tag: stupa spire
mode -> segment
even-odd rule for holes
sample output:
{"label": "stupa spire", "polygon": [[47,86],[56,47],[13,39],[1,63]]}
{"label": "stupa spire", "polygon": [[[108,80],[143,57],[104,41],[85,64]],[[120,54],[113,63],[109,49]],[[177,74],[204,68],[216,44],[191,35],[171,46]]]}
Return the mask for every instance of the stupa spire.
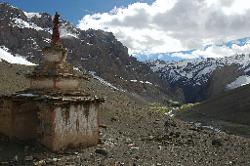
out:
{"label": "stupa spire", "polygon": [[60,27],[59,23],[60,25],[59,19],[60,15],[56,12],[56,13],[53,20],[53,29],[52,40],[52,44],[56,45],[60,44],[60,40],[59,25]]}

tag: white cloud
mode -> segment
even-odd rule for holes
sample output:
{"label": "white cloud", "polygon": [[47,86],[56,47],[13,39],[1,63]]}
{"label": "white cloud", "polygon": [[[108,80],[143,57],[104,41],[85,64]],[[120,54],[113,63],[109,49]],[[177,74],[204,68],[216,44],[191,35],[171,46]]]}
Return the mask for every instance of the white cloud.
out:
{"label": "white cloud", "polygon": [[[79,22],[78,26],[82,29],[87,29],[91,28],[96,29],[101,29],[113,32],[117,38],[127,46],[132,54],[144,54],[148,55],[153,54],[159,54],[169,52],[176,52],[189,49],[200,48],[206,44],[221,43],[226,41],[249,36],[250,18],[250,1],[242,0],[155,0],[155,2],[150,5],[146,3],[138,2],[122,8],[115,8],[111,11],[107,13],[99,13],[84,16]],[[207,57],[216,57],[225,56],[240,50],[223,47],[221,48],[214,46],[204,51],[200,50],[193,53],[191,56],[195,57],[201,54]],[[187,56],[182,54],[178,56]]]}
{"label": "white cloud", "polygon": [[192,52],[191,54],[177,53],[172,54],[172,56],[181,57],[179,58],[189,59],[202,57],[207,58],[220,58],[230,56],[237,54],[250,54],[250,43],[244,44],[246,45],[241,46],[234,44],[231,47],[214,45],[210,46],[205,49],[199,49]]}
{"label": "white cloud", "polygon": [[192,55],[200,56],[204,57],[219,58],[226,56],[230,56],[234,54],[232,49],[229,48],[225,46],[211,46],[204,50],[198,50],[193,52]]}
{"label": "white cloud", "polygon": [[250,6],[250,5],[249,1],[243,0],[224,0],[221,2],[230,2],[228,3],[229,5],[223,7],[223,12],[226,12],[224,13],[228,15],[239,14],[244,14],[249,10]]}

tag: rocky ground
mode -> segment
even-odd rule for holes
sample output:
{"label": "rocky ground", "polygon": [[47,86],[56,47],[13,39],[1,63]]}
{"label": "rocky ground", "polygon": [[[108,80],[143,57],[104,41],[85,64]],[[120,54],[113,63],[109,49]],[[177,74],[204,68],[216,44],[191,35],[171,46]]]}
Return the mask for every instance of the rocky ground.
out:
{"label": "rocky ground", "polygon": [[[195,126],[184,122],[174,118],[170,118],[162,113],[151,110],[147,103],[139,96],[117,90],[113,90],[109,87],[100,84],[98,80],[92,78],[89,82],[83,80],[82,86],[86,91],[94,93],[100,96],[106,96],[106,102],[102,107],[100,113],[100,133],[101,137],[99,146],[91,147],[86,149],[82,148],[68,150],[60,153],[52,153],[34,142],[27,143],[15,141],[10,141],[2,135],[0,143],[0,165],[56,165],[117,166],[123,165],[127,166],[154,166],[169,166],[210,165],[214,166],[229,165],[240,165],[245,166],[250,165],[250,139],[226,134],[222,132],[218,132]],[[12,85],[4,88],[0,87],[1,94],[13,92],[5,88],[16,86],[16,90],[21,89],[26,87],[27,81],[18,71],[29,71],[24,67],[21,68],[13,66],[9,68],[5,66],[4,71],[2,69],[0,73],[2,77],[6,74],[5,81],[1,80],[1,85],[7,82]],[[15,83],[16,75],[20,75],[18,83]]]}
{"label": "rocky ground", "polygon": [[0,160],[0,165],[86,165],[109,166],[129,165],[133,166],[140,165],[180,165],[219,165],[240,165],[245,166],[250,165],[250,140],[244,138],[228,135],[224,133],[218,133],[188,124],[178,120],[172,119],[158,113],[152,112],[148,110],[138,108],[124,111],[120,109],[101,113],[101,139],[100,143],[97,147],[93,147],[86,149],[80,148],[60,153],[52,153],[40,146],[33,144],[10,143],[6,140],[2,140],[0,146],[1,155]]}

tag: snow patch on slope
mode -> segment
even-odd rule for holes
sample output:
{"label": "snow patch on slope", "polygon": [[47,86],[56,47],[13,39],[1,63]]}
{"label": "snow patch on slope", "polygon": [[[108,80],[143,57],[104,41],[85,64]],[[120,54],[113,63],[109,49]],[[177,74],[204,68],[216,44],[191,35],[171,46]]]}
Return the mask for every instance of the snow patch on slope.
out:
{"label": "snow patch on slope", "polygon": [[[70,26],[66,24],[62,24],[60,27],[59,32],[60,30],[60,37],[63,38],[72,38],[73,37],[79,39],[79,37],[77,33],[76,32],[78,32],[74,29],[71,30],[70,28],[73,28],[71,27]],[[75,32],[73,32],[74,30]]]}
{"label": "snow patch on slope", "polygon": [[153,85],[151,82],[147,81],[142,81],[134,80],[130,80],[130,82],[134,82],[134,83],[138,82],[144,84],[148,84]]}
{"label": "snow patch on slope", "polygon": [[12,19],[13,21],[13,26],[15,27],[16,26],[20,28],[25,28],[34,29],[38,31],[43,31],[44,29],[40,27],[33,23],[30,23],[22,19],[18,18],[14,18]]}
{"label": "snow patch on slope", "polygon": [[35,64],[30,62],[24,58],[20,56],[15,56],[8,52],[9,49],[4,46],[0,46],[0,63],[3,59],[4,60],[12,64],[18,64],[30,66],[37,65]]}
{"label": "snow patch on slope", "polygon": [[30,12],[24,12],[24,14],[28,17],[26,18],[30,19],[34,17],[41,18],[41,14],[40,13]]}
{"label": "snow patch on slope", "polygon": [[112,89],[124,92],[124,90],[118,88],[113,85],[102,78],[96,75],[96,72],[92,71],[88,72],[93,76],[93,78],[98,80],[99,81],[104,85],[111,88]]}
{"label": "snow patch on slope", "polygon": [[62,28],[60,28],[60,37],[63,38],[69,38],[74,37],[75,38],[79,38],[77,34],[71,32],[66,29]]}
{"label": "snow patch on slope", "polygon": [[233,89],[246,85],[250,83],[250,76],[246,75],[241,75],[243,76],[240,76],[234,81],[226,86],[226,89],[232,90]]}

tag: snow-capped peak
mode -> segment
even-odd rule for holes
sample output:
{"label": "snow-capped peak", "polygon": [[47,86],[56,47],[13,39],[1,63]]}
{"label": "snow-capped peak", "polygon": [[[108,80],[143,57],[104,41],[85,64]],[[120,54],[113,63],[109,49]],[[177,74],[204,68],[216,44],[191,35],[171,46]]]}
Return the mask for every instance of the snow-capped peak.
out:
{"label": "snow-capped peak", "polygon": [[13,18],[13,20],[12,18],[13,22],[12,26],[14,27],[16,26],[20,28],[25,28],[34,29],[38,31],[43,31],[44,29],[40,27],[33,23],[29,22],[26,21],[20,18]]}
{"label": "snow-capped peak", "polygon": [[170,83],[174,83],[180,80],[185,80],[186,83],[191,81],[194,87],[196,85],[201,85],[207,82],[213,71],[218,68],[228,65],[236,64],[240,66],[240,68],[246,72],[250,71],[250,57],[249,53],[248,55],[240,54],[242,55],[236,55],[228,57],[213,59],[215,58],[202,58],[191,60],[183,60],[179,62],[167,62],[163,63],[158,61],[149,63],[153,71],[156,72],[160,73],[160,77],[167,79]]}

